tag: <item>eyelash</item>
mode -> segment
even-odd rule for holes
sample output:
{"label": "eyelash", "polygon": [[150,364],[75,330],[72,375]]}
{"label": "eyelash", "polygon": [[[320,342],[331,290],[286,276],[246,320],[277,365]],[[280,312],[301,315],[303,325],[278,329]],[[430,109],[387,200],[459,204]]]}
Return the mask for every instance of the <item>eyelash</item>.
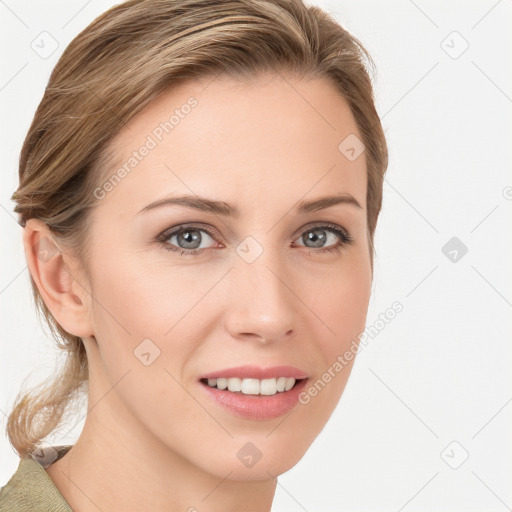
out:
{"label": "eyelash", "polygon": [[[172,237],[191,230],[204,231],[213,239],[215,239],[215,233],[210,229],[205,227],[189,226],[182,226],[171,231],[167,230],[162,233],[157,237],[156,241],[162,245],[165,250],[187,256],[192,256],[204,252],[215,250],[215,248],[207,249],[187,249],[177,248],[166,241]],[[317,249],[305,247],[311,252],[322,253],[339,253],[348,245],[352,243],[353,239],[347,231],[334,224],[327,223],[320,225],[311,227],[302,232],[301,236],[308,232],[323,228],[335,234],[340,238],[340,242],[333,246]]]}

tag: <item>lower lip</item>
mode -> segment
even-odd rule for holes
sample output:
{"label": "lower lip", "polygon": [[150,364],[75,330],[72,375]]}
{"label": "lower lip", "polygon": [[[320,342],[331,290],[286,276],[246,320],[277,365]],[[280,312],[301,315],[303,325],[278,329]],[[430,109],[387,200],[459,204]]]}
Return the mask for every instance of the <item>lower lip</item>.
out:
{"label": "lower lip", "polygon": [[232,392],[211,387],[199,381],[200,386],[204,389],[208,396],[222,406],[237,416],[254,420],[267,420],[279,417],[287,413],[293,409],[298,402],[298,397],[301,391],[305,386],[308,379],[303,379],[296,384],[291,390],[283,392],[278,392],[273,395],[247,395],[237,392]]}

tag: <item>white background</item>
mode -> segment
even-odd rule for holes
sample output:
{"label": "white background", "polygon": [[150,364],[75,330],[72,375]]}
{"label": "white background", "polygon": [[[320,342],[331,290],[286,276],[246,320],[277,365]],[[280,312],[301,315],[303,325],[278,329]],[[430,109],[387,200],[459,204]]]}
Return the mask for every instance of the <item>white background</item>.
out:
{"label": "white background", "polygon": [[[377,63],[376,96],[390,150],[390,164],[384,188],[384,203],[376,235],[377,254],[373,293],[368,318],[368,326],[397,299],[405,308],[361,351],[338,409],[303,459],[279,479],[273,511],[482,511],[503,511],[512,508],[512,378],[511,365],[512,297],[511,190],[512,92],[512,1],[481,0],[477,2],[332,0],[313,2],[329,11],[364,43]],[[0,224],[1,229],[0,302],[1,306],[0,381],[0,486],[5,484],[19,463],[4,434],[6,416],[25,376],[33,385],[52,373],[57,355],[50,337],[38,322],[31,299],[28,271],[10,197],[16,188],[19,151],[51,71],[69,41],[115,2],[106,0],[30,1],[0,0],[0,71],[1,167]],[[45,30],[60,44],[54,55],[42,60],[31,48],[31,42]],[[467,247],[468,253],[453,263],[441,249],[454,236]],[[83,423],[79,423],[67,438],[56,437],[56,444],[73,444]],[[452,469],[466,453],[470,455],[458,469]]]}

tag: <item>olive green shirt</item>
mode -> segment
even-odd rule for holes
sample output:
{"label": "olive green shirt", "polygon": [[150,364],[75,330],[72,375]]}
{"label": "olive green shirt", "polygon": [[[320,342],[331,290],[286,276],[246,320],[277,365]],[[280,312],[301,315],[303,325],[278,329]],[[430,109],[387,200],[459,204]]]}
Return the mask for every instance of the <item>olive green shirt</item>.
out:
{"label": "olive green shirt", "polygon": [[[48,475],[45,469],[44,460],[42,464],[31,456],[20,459],[17,470],[6,484],[0,488],[0,512],[72,512],[71,508]],[[73,445],[63,445],[52,447],[57,453],[57,457],[52,462],[58,461]]]}

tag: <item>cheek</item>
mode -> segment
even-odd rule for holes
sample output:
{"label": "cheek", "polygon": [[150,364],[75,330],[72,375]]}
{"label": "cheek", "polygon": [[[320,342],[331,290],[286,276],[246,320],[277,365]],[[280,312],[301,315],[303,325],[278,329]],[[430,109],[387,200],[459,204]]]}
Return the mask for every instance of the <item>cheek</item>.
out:
{"label": "cheek", "polygon": [[[334,354],[338,355],[340,351],[364,330],[371,291],[371,270],[368,255],[354,253],[351,257],[341,261],[336,271],[330,269],[328,275],[316,279],[316,288],[318,292],[314,296],[308,295],[312,299],[311,309],[316,312],[324,325],[323,351],[331,360]],[[311,287],[314,283],[312,281],[305,285]],[[321,290],[317,285],[322,282]]]}
{"label": "cheek", "polygon": [[336,272],[332,272],[323,292],[317,295],[311,306],[311,310],[315,312],[321,321],[317,330],[319,334],[316,339],[317,349],[321,355],[321,361],[317,368],[316,381],[311,383],[303,403],[308,403],[312,414],[320,419],[321,423],[326,422],[339,401],[347,382],[356,357],[360,334],[364,332],[371,290],[371,270],[367,259],[360,257],[343,266]]}
{"label": "cheek", "polygon": [[209,327],[200,321],[204,315],[204,307],[200,300],[212,286],[211,279],[196,272],[190,267],[181,272],[164,264],[157,265],[148,263],[136,252],[124,255],[120,252],[116,255],[105,259],[97,258],[103,263],[95,268],[93,292],[95,299],[93,306],[95,335],[98,342],[102,362],[110,382],[114,383],[130,370],[129,381],[137,384],[125,394],[132,407],[141,407],[140,413],[158,406],[158,399],[152,405],[152,396],[169,396],[179,410],[182,390],[173,377],[178,381],[183,381],[183,370],[207,334],[201,332]]}
{"label": "cheek", "polygon": [[[141,434],[152,432],[167,444],[172,445],[173,440],[183,435],[183,431],[193,432],[196,424],[204,423],[207,419],[201,408],[196,406],[181,384],[183,378],[181,370],[194,350],[189,333],[184,332],[188,319],[181,320],[198,292],[182,279],[168,271],[164,280],[163,273],[137,263],[134,258],[113,257],[95,269],[93,294],[95,299],[94,304],[95,335],[99,346],[101,366],[110,385],[115,385],[116,395],[121,401],[115,410],[127,409],[143,426]],[[176,421],[176,411],[188,411],[181,423]]]}
{"label": "cheek", "polygon": [[197,297],[197,290],[189,278],[194,275],[181,275],[163,266],[158,267],[148,263],[136,253],[132,255],[121,255],[102,260],[95,270],[94,288],[93,292],[95,300],[93,305],[97,331],[102,333],[108,340],[128,339],[134,345],[146,338],[164,339],[176,324]]}

